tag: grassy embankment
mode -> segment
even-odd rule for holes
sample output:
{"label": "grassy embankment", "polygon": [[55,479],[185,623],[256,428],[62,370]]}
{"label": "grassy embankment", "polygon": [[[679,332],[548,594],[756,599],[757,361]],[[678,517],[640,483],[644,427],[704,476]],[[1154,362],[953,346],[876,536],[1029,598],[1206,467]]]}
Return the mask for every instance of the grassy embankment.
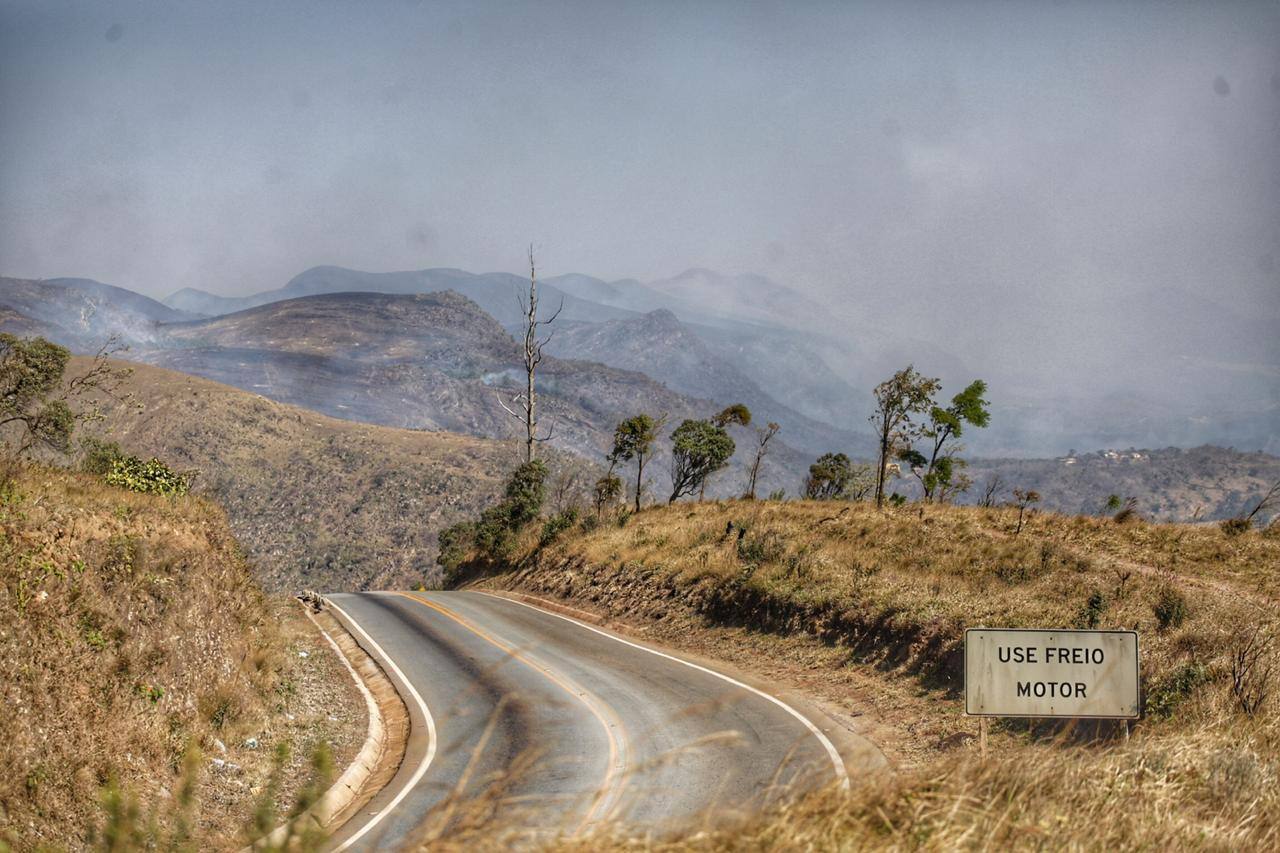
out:
{"label": "grassy embankment", "polygon": [[132,849],[145,845],[168,849],[233,849],[296,802],[319,742],[336,742],[331,758],[340,767],[364,738],[364,706],[343,669],[295,606],[265,597],[255,583],[219,509],[199,498],[149,496],[107,486],[94,477],[30,465],[0,479],[0,682],[5,687],[0,719],[0,849]]}
{"label": "grassy embankment", "polygon": [[[651,509],[618,523],[573,528],[546,546],[529,530],[513,563],[488,582],[582,603],[676,645],[689,646],[694,633],[714,637],[725,657],[775,670],[797,659],[796,678],[838,704],[862,702],[854,693],[881,692],[899,699],[878,707],[900,744],[928,740],[896,753],[899,772],[856,787],[851,795],[820,791],[743,826],[671,842],[672,849],[947,849],[955,847],[1276,849],[1280,835],[1280,696],[1268,695],[1254,713],[1245,713],[1234,685],[1233,661],[1253,635],[1273,643],[1242,687],[1280,693],[1280,671],[1265,679],[1261,670],[1276,666],[1276,603],[1280,585],[1280,538],[1275,527],[1229,538],[1216,526],[1163,525],[1036,513],[1016,535],[1017,509],[907,507],[879,512],[863,504],[728,502]],[[940,713],[954,734],[975,728],[961,718],[962,629],[973,626],[1135,628],[1141,633],[1145,716],[1129,742],[1088,743],[1013,721],[997,727],[990,756],[983,762],[969,736],[938,737]],[[651,842],[615,838],[610,846],[647,847]]]}

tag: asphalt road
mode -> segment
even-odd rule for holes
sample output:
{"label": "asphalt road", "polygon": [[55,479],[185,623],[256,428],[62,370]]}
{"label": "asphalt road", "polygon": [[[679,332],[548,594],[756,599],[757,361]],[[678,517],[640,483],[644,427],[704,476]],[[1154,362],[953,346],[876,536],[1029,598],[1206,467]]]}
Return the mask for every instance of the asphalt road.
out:
{"label": "asphalt road", "polygon": [[477,592],[335,594],[328,598],[365,649],[383,664],[409,707],[412,730],[405,760],[393,781],[332,837],[331,849],[391,849],[480,821],[529,835],[581,833],[605,821],[659,832],[727,810],[755,808],[792,786],[847,781],[845,765],[831,739],[832,725],[760,689],[659,650],[524,603]]}

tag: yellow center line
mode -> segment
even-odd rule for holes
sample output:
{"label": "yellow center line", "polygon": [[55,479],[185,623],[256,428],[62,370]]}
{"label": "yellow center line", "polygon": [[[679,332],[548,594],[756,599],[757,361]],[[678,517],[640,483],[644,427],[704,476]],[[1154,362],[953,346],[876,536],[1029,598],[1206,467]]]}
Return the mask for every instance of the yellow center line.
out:
{"label": "yellow center line", "polygon": [[608,818],[619,807],[626,780],[622,772],[629,762],[629,749],[625,729],[621,720],[611,707],[593,694],[567,677],[556,673],[539,661],[525,655],[516,648],[484,631],[453,611],[437,603],[411,593],[397,592],[402,596],[438,612],[464,628],[542,675],[573,698],[583,703],[602,726],[609,744],[609,758],[604,781],[594,797],[588,813],[576,829],[574,834],[581,834],[591,822]]}

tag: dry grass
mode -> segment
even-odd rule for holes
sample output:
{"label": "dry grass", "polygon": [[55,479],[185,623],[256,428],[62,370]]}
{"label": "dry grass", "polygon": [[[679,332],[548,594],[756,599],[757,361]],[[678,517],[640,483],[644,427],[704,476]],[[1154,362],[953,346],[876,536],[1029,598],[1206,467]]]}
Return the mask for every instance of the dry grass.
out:
{"label": "dry grass", "polygon": [[[137,838],[190,838],[189,846],[204,848],[237,844],[255,809],[271,798],[286,804],[306,778],[307,752],[317,736],[363,735],[364,719],[358,697],[344,698],[345,674],[336,666],[322,714],[301,709],[305,659],[297,652],[318,646],[283,603],[267,599],[256,585],[219,509],[199,499],[146,496],[109,487],[90,477],[33,466],[18,469],[0,484],[0,675],[5,693],[0,715],[0,846],[77,848],[105,843],[101,827],[133,825]],[[292,746],[280,788],[263,797],[275,747],[282,742]],[[338,713],[328,731],[313,724]],[[289,713],[305,725],[306,731],[290,728]]]}
{"label": "dry grass", "polygon": [[[1254,714],[1246,714],[1233,688],[1232,657],[1257,625],[1274,637],[1280,538],[1263,530],[1229,538],[1215,525],[1165,525],[1038,513],[1014,536],[1016,511],[912,506],[879,512],[868,506],[804,502],[722,502],[647,510],[626,520],[573,531],[544,549],[528,536],[522,554],[500,583],[578,601],[619,617],[700,626],[708,633],[743,631],[758,652],[774,645],[782,656],[803,636],[847,652],[815,659],[890,684],[912,679],[920,707],[944,707],[959,720],[963,629],[968,626],[1137,628],[1141,635],[1145,717],[1128,743],[1010,721],[996,728],[989,760],[981,762],[973,746],[942,748],[892,776],[856,788],[851,794],[817,791],[739,825],[674,839],[635,838],[619,835],[559,844],[569,849],[722,850],[1002,849],[1275,849],[1280,843],[1280,684]],[[830,685],[849,684],[831,669]]]}
{"label": "dry grass", "polygon": [[254,565],[258,579],[268,590],[404,588],[439,577],[435,561],[437,531],[473,514],[500,490],[500,472],[514,465],[515,449],[503,443],[448,433],[397,429],[336,419],[215,382],[145,365],[120,363],[133,371],[123,391],[131,395],[127,401],[102,400],[106,421],[89,429],[143,458],[158,456],[176,469],[198,471],[193,490],[219,502]]}
{"label": "dry grass", "polygon": [[1280,768],[1275,731],[1250,730],[1236,736],[1211,726],[1178,736],[1159,736],[1104,750],[1056,745],[1028,745],[981,761],[971,754],[950,757],[936,765],[857,787],[850,794],[825,789],[799,798],[750,821],[683,838],[656,840],[610,836],[556,844],[558,849],[574,851],[943,850],[1274,850],[1280,843]]}
{"label": "dry grass", "polygon": [[[567,536],[543,550],[531,542],[517,564],[521,575],[558,594],[594,600],[623,599],[626,607],[660,613],[674,604],[695,610],[710,621],[787,634],[807,633],[854,648],[864,660],[915,672],[931,685],[960,689],[962,629],[976,625],[1130,628],[1142,633],[1144,673],[1149,686],[1185,663],[1218,665],[1239,627],[1271,618],[1280,570],[1280,539],[1257,532],[1228,538],[1214,525],[1117,524],[1107,519],[1037,514],[1014,536],[1016,512],[956,507],[907,508],[878,512],[869,506],[798,502],[717,502],[648,510],[619,525],[611,523]],[[1182,599],[1186,613],[1161,616],[1161,606]]]}

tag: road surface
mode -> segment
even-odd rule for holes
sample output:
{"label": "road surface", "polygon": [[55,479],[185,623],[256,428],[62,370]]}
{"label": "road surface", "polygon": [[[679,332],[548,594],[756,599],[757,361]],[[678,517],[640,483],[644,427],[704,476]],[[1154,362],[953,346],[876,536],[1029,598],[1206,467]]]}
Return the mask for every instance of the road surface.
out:
{"label": "road surface", "polygon": [[725,809],[752,809],[791,786],[848,781],[844,763],[831,739],[834,726],[763,691],[703,666],[529,604],[479,592],[334,594],[328,598],[355,638],[383,665],[410,709],[411,733],[405,759],[394,780],[330,839],[333,850],[392,849],[481,818],[530,838],[587,832],[604,822],[661,832]]}

